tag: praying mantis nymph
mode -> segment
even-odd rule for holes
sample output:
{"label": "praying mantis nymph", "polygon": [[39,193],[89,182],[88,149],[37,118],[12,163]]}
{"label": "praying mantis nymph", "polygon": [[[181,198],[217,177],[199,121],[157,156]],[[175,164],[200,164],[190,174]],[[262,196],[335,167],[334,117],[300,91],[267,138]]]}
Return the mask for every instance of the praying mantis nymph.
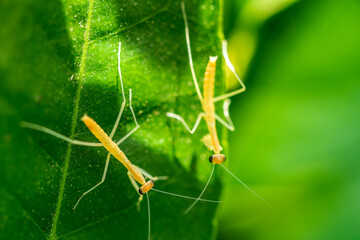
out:
{"label": "praying mantis nymph", "polygon": [[[74,211],[83,197],[92,191],[104,182],[106,177],[111,155],[117,159],[120,163],[124,165],[127,170],[127,174],[132,185],[140,196],[137,205],[139,210],[143,195],[147,195],[148,215],[148,239],[150,239],[150,226],[151,222],[150,215],[150,204],[148,192],[151,190],[165,194],[195,200],[196,198],[177,194],[156,189],[154,189],[154,183],[158,180],[165,180],[169,177],[165,176],[155,177],[143,169],[131,163],[124,153],[118,146],[124,141],[140,127],[137,122],[135,114],[131,104],[132,96],[132,92],[130,88],[129,93],[129,106],[136,126],[131,131],[118,141],[113,141],[112,139],[115,133],[121,118],[126,103],[120,65],[120,61],[121,43],[119,43],[118,58],[118,71],[122,90],[123,100],[119,113],[111,132],[109,135],[90,117],[85,114],[81,119],[83,122],[92,133],[100,142],[87,142],[71,139],[61,134],[43,126],[36,124],[22,121],[20,126],[43,132],[68,142],[72,144],[91,147],[104,147],[108,152],[106,159],[103,175],[101,181],[85,192],[81,196],[73,207]],[[201,201],[217,203],[222,202],[212,200],[200,199]],[[138,184],[142,185],[139,188]]]}
{"label": "praying mantis nymph", "polygon": [[[220,96],[214,97],[215,77],[216,64],[217,56],[210,56],[209,61],[206,67],[203,86],[203,94],[201,93],[194,70],[190,44],[189,27],[184,2],[181,2],[181,6],[185,29],[185,35],[189,60],[189,64],[195,88],[201,104],[203,112],[199,114],[192,129],[188,126],[183,118],[177,114],[169,112],[166,115],[171,118],[179,120],[191,134],[194,134],[201,120],[204,117],[209,133],[202,138],[202,141],[209,150],[215,152],[210,156],[209,161],[214,164],[208,180],[205,186],[197,199],[200,199],[204,193],[212,177],[216,164],[221,166],[238,181],[256,196],[266,204],[270,206],[267,202],[231,172],[222,164],[226,159],[225,155],[221,154],[222,148],[217,134],[216,125],[216,120],[227,128],[232,131],[235,129],[229,114],[230,97],[244,92],[246,88],[240,77],[237,74],[229,59],[227,52],[227,41],[222,41],[223,49],[223,55],[226,63],[229,68],[235,75],[241,86],[241,88],[232,92]],[[215,103],[220,101],[225,99],[223,106],[223,112],[227,121],[225,121],[215,113]],[[195,200],[191,206],[184,212],[187,213],[194,207],[198,200]]]}

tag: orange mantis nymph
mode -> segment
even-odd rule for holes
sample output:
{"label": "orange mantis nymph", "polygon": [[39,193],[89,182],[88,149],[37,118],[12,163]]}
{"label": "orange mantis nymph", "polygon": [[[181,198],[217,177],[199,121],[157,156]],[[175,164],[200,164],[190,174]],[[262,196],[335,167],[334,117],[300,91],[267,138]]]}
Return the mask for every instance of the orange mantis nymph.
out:
{"label": "orange mantis nymph", "polygon": [[[83,122],[92,133],[100,142],[88,142],[71,139],[48,128],[33,123],[25,122],[21,123],[22,127],[25,127],[46,133],[75,145],[78,145],[92,147],[104,147],[108,152],[106,159],[103,175],[100,182],[82,194],[76,203],[73,207],[74,211],[84,196],[91,192],[105,181],[111,155],[124,165],[127,170],[127,174],[132,185],[140,196],[137,205],[139,211],[140,203],[146,193],[147,198],[148,212],[148,239],[150,239],[150,219],[150,204],[148,192],[152,190],[162,193],[179,197],[196,200],[197,198],[166,192],[153,188],[156,180],[166,180],[168,176],[155,177],[143,169],[131,163],[124,153],[124,152],[120,150],[119,145],[124,141],[140,127],[137,122],[135,114],[131,104],[132,94],[131,88],[129,91],[129,106],[136,126],[131,131],[118,141],[113,141],[112,139],[116,131],[126,104],[126,101],[122,79],[120,64],[121,43],[119,43],[118,58],[118,71],[122,90],[123,100],[120,110],[114,125],[110,134],[105,133],[103,129],[91,118],[85,114],[81,119]],[[201,201],[218,203],[221,201],[217,201],[202,199],[200,199]],[[141,184],[140,188],[138,184]]]}
{"label": "orange mantis nymph", "polygon": [[[217,56],[210,56],[205,72],[203,88],[203,94],[201,93],[194,70],[190,44],[189,27],[184,2],[181,2],[181,6],[185,29],[185,35],[189,60],[189,64],[195,88],[201,104],[203,112],[199,114],[192,129],[188,125],[182,117],[174,113],[170,112],[166,114],[168,117],[176,119],[181,122],[188,131],[192,134],[194,134],[201,120],[204,117],[209,133],[202,138],[202,141],[209,150],[215,152],[210,156],[209,161],[214,164],[208,180],[205,186],[199,196],[185,212],[188,213],[195,205],[204,193],[212,177],[216,164],[218,164],[222,167],[239,182],[262,201],[269,206],[268,203],[231,172],[222,164],[226,159],[225,155],[221,154],[222,148],[216,130],[216,120],[233,132],[235,129],[229,114],[230,97],[244,92],[246,88],[244,84],[236,72],[228,57],[227,50],[227,42],[223,40],[223,55],[226,63],[229,68],[235,75],[241,86],[241,88],[232,92],[220,96],[214,97],[215,77],[216,64]],[[215,103],[224,100],[223,111],[226,121],[215,113]]]}

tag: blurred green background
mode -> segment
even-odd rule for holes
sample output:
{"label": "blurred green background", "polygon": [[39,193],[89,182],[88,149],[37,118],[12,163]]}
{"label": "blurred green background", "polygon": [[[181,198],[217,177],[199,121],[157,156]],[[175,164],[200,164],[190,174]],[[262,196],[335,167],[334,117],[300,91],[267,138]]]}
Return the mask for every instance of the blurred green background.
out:
{"label": "blurred green background", "polygon": [[[229,168],[238,176],[274,206],[275,210],[269,209],[233,179],[228,177],[228,184],[225,190],[225,202],[220,212],[218,240],[248,239],[360,239],[360,130],[359,126],[360,112],[360,0],[330,1],[241,0],[237,1],[225,1],[224,14],[224,32],[229,41],[229,54],[235,67],[243,78],[248,88],[246,93],[232,98],[231,112],[236,129],[230,136],[230,155]],[[237,87],[233,77],[229,75],[229,88]]]}

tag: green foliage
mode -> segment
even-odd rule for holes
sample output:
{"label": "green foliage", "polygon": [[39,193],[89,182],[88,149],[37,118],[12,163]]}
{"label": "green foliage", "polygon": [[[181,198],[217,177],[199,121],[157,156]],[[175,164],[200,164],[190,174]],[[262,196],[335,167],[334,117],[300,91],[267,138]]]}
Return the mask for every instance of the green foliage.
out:
{"label": "green foliage", "polygon": [[[22,1],[4,0],[1,4],[0,17],[2,21],[0,54],[0,170],[0,239],[147,239],[147,222],[146,201],[141,204],[141,212],[136,211],[137,194],[131,186],[124,167],[117,161],[111,160],[106,181],[94,191],[85,197],[74,212],[72,208],[82,193],[100,181],[107,152],[102,148],[93,148],[70,145],[49,135],[19,127],[19,122],[23,120],[43,125],[72,138],[88,141],[96,140],[80,121],[80,117],[86,113],[97,121],[108,133],[111,129],[119,110],[122,99],[117,70],[117,54],[118,42],[122,41],[122,71],[127,98],[129,89],[133,89],[133,105],[141,128],[120,146],[131,161],[155,175],[168,175],[170,180],[156,182],[156,188],[196,197],[202,188],[211,168],[207,160],[209,153],[200,141],[207,128],[203,125],[195,136],[191,136],[177,123],[165,117],[165,113],[171,110],[183,116],[191,125],[200,109],[191,78],[186,50],[183,21],[179,1],[103,1],[97,0],[83,1],[46,1],[42,0]],[[153,239],[210,239],[214,237],[216,204],[200,203],[187,215],[182,214],[191,201],[150,192]],[[201,80],[209,55],[221,55],[219,23],[221,3],[202,0],[186,2],[196,72]],[[114,139],[119,139],[135,127],[130,112],[127,107]],[[220,178],[216,176],[204,197],[215,200],[219,197],[221,186]],[[220,93],[222,88],[223,71],[220,66],[217,71],[217,82]],[[220,59],[218,65],[223,65]]]}
{"label": "green foliage", "polygon": [[[359,239],[360,233],[359,227],[360,204],[359,185],[360,127],[359,129],[360,77],[360,40],[359,1],[348,0],[346,1],[301,1],[267,22],[260,30],[259,46],[246,78],[248,89],[246,93],[233,99],[232,112],[237,132],[230,134],[231,169],[273,205],[276,211],[271,212],[238,184],[229,178],[229,186],[225,199],[224,213],[220,222],[220,240],[239,239],[320,239]],[[241,51],[233,53],[240,55]],[[234,222],[234,216],[239,217]]]}

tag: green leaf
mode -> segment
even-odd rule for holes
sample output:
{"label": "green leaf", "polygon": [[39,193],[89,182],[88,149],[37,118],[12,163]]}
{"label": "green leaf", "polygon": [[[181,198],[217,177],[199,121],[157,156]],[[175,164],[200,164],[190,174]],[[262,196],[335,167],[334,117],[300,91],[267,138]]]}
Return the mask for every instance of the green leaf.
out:
{"label": "green leaf", "polygon": [[[127,100],[129,88],[133,89],[133,106],[141,128],[119,146],[131,161],[156,176],[167,175],[170,180],[156,182],[157,189],[193,196],[198,196],[212,168],[207,159],[210,154],[199,140],[207,132],[204,124],[193,137],[178,123],[164,116],[168,110],[182,115],[191,125],[201,109],[192,82],[188,61],[180,2],[166,1],[54,1],[35,0],[29,1],[2,1],[0,13],[2,24],[0,54],[0,158],[0,239],[147,239],[147,201],[142,202],[140,213],[136,209],[137,194],[131,185],[124,167],[112,157],[105,182],[81,201],[76,211],[71,210],[81,194],[101,180],[106,156],[105,149],[70,145],[47,134],[18,127],[21,120],[42,125],[71,138],[87,141],[97,141],[79,119],[87,112],[106,132],[110,132],[122,102],[122,97],[117,70],[117,58],[118,42],[122,43],[121,66]],[[184,211],[193,201],[150,192],[152,226],[152,239],[210,239],[215,237],[215,213],[218,205],[210,203],[198,203],[190,213],[185,216]],[[219,1],[186,1],[195,68],[198,77],[201,81],[209,55],[221,55],[219,23],[221,5]],[[119,139],[126,134],[135,126],[130,111],[127,106],[114,139]],[[221,188],[221,180],[217,173],[203,198],[218,199]],[[218,94],[222,91],[223,79],[222,61],[218,60],[217,73]]]}

